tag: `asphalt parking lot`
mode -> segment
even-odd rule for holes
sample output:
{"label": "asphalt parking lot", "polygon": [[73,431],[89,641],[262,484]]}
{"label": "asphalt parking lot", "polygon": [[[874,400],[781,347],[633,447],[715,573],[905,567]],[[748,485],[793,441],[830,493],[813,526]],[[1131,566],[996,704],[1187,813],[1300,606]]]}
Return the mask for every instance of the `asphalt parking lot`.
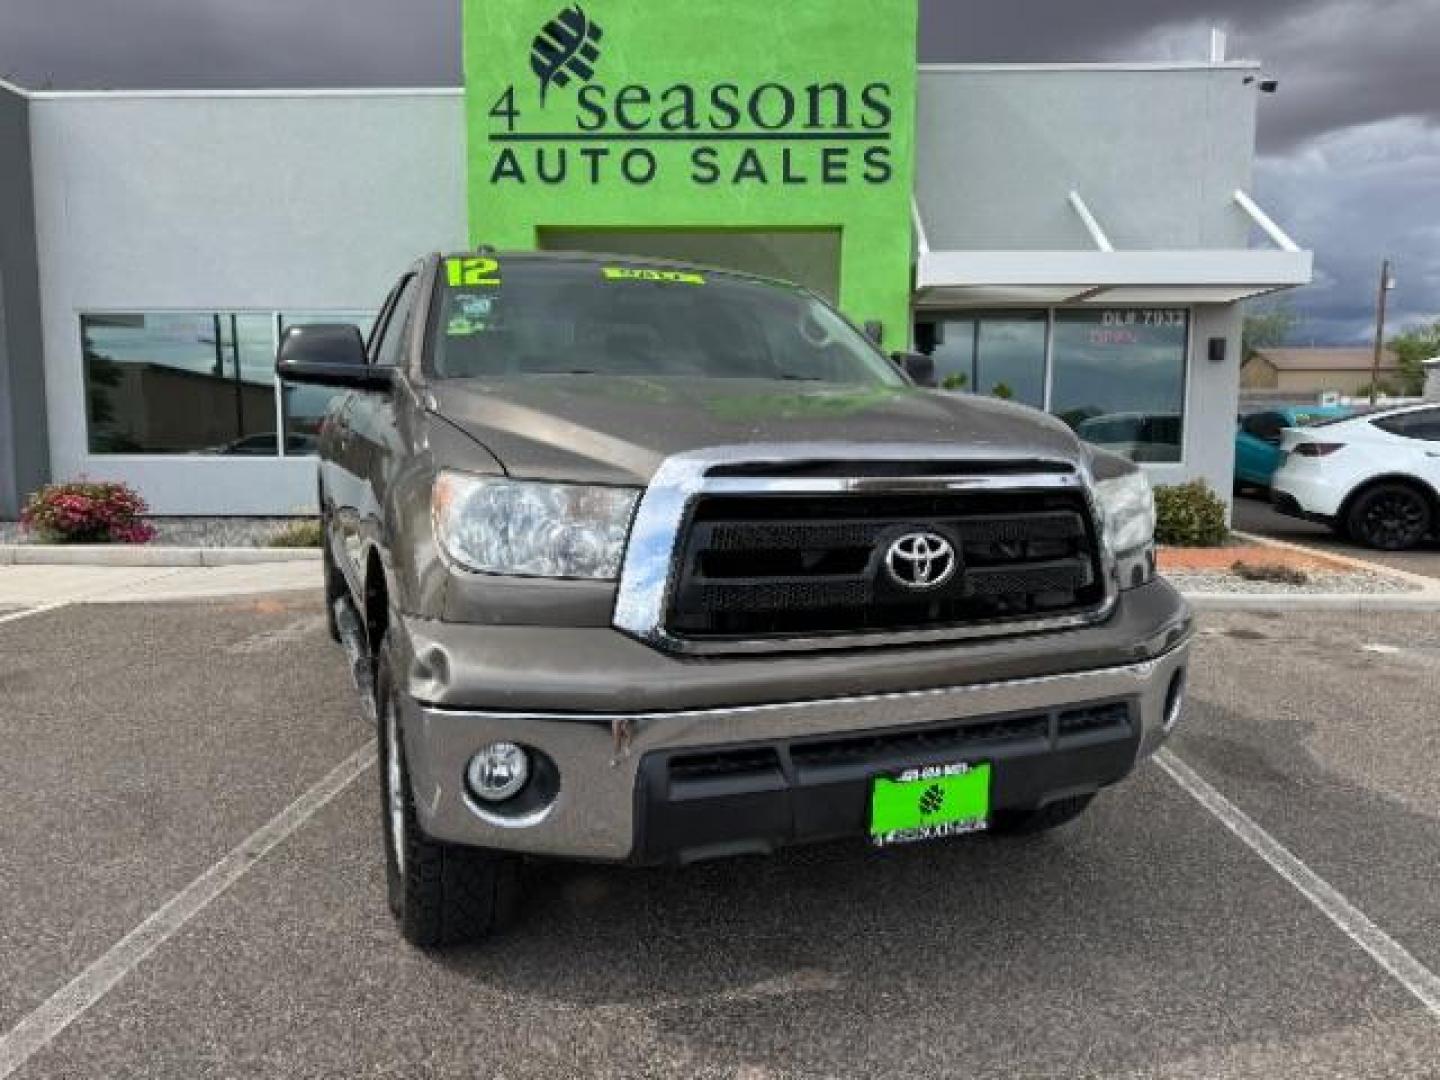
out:
{"label": "asphalt parking lot", "polygon": [[[1439,969],[1440,753],[1440,625],[1435,614],[1205,613],[1192,679],[1192,702],[1166,764],[1150,763],[1071,828],[1032,840],[975,839],[878,853],[845,844],[671,871],[538,864],[526,872],[527,901],[510,933],[493,943],[429,957],[403,945],[384,906],[376,779],[344,661],[325,635],[318,595],[62,608],[0,623],[0,697],[9,750],[0,760],[5,830],[0,866],[0,1075],[58,1077],[793,1076],[1417,1077],[1440,1072]],[[1337,918],[1334,898],[1308,896],[1174,779],[1188,769],[1334,891],[1415,966],[1382,968],[1373,935]],[[239,847],[224,866],[234,883],[197,908],[194,883]],[[125,935],[156,918],[174,931],[140,957]],[[65,987],[99,963],[102,979],[83,995]],[[311,791],[282,831],[256,834]]]}
{"label": "asphalt parking lot", "polygon": [[1253,490],[1236,497],[1234,503],[1233,524],[1236,529],[1273,539],[1299,544],[1376,563],[1411,573],[1440,579],[1440,539],[1431,539],[1414,550],[1402,552],[1382,552],[1340,538],[1327,526],[1281,515],[1270,506],[1267,494]]}

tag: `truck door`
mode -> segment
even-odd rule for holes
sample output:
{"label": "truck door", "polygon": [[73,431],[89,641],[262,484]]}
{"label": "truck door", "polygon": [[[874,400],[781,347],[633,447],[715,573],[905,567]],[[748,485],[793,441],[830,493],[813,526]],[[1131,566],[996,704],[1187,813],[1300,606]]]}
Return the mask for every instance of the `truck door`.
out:
{"label": "truck door", "polygon": [[[356,393],[348,412],[348,436],[343,466],[353,503],[352,532],[345,541],[356,583],[363,581],[363,567],[360,562],[369,540],[380,541],[383,534],[383,502],[387,475],[399,445],[396,423],[395,395],[402,392],[398,387],[395,391]],[[377,334],[370,360],[373,365],[395,368],[403,366],[406,345],[411,330],[419,284],[418,276],[412,272],[401,281],[393,304]]]}

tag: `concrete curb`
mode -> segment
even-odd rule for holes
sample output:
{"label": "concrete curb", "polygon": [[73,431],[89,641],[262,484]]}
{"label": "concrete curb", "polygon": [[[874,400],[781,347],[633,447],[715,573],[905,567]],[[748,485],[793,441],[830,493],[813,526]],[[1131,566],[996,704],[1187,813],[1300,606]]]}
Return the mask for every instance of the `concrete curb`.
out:
{"label": "concrete curb", "polygon": [[1195,611],[1222,611],[1231,610],[1340,612],[1356,614],[1440,611],[1440,590],[1431,591],[1381,594],[1311,594],[1181,592]]}
{"label": "concrete curb", "polygon": [[181,547],[138,545],[0,545],[0,565],[75,565],[134,567],[209,567],[319,561],[321,554],[319,548]]}

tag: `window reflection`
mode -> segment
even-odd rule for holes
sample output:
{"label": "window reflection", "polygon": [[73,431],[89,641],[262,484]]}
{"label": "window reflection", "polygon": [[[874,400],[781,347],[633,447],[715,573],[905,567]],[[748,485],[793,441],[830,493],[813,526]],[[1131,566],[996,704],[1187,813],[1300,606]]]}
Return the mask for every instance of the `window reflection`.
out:
{"label": "window reflection", "polygon": [[916,344],[919,351],[934,358],[936,385],[942,389],[956,391],[973,391],[975,384],[974,364],[977,323],[976,319],[960,316],[919,323],[916,329]]}
{"label": "window reflection", "polygon": [[967,314],[944,318],[921,326],[917,335],[917,346],[935,359],[937,385],[944,389],[969,391],[1017,401],[1041,409],[1044,404],[1044,377],[1047,325],[1047,312],[1016,311],[1012,312]]}
{"label": "window reflection", "polygon": [[1188,317],[1184,310],[1156,309],[1063,310],[1056,313],[1051,409],[1089,442],[1141,462],[1177,462],[1181,460]]}
{"label": "window reflection", "polygon": [[221,313],[184,314],[83,314],[81,326],[89,424],[89,446],[91,453],[250,453],[251,440],[268,434],[273,443],[276,417],[273,384],[273,344],[270,320],[265,316]]}
{"label": "window reflection", "polygon": [[[916,347],[935,360],[937,384],[943,388],[1006,397],[1056,413],[1088,441],[1141,462],[1179,462],[1182,456],[1184,392],[1188,343],[1188,312],[1183,309],[1129,308],[1080,308],[1049,311],[957,312],[924,316],[916,325]],[[1046,399],[1046,333],[1051,334],[1051,385]]]}
{"label": "window reflection", "polygon": [[355,322],[367,334],[374,315],[362,312],[282,314],[264,313],[207,312],[199,313],[83,313],[80,318],[87,405],[89,452],[97,454],[207,454],[247,457],[275,457],[282,452],[277,434],[277,417],[284,415],[285,455],[314,454],[320,421],[334,392],[320,387],[286,387],[277,408],[274,355],[278,333],[291,324],[322,322]]}
{"label": "window reflection", "polygon": [[979,393],[1016,401],[1038,408],[1044,408],[1044,372],[1047,328],[1045,313],[1016,313],[982,318],[979,323],[978,346],[976,353],[976,387]]}

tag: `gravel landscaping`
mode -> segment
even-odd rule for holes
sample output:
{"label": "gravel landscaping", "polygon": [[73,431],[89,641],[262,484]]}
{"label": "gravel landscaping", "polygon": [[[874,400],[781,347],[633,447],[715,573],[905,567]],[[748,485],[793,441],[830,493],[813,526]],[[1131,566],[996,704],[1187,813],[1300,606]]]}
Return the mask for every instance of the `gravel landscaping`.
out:
{"label": "gravel landscaping", "polygon": [[1361,571],[1309,571],[1304,585],[1246,580],[1230,572],[1170,572],[1163,576],[1180,591],[1190,593],[1263,594],[1272,595],[1335,594],[1388,594],[1415,591],[1418,585],[1386,575]]}
{"label": "gravel landscaping", "polygon": [[[155,528],[157,535],[151,546],[198,547],[266,547],[274,536],[305,518],[294,517],[151,517],[145,520]],[[26,544],[36,542],[25,533],[18,522],[0,522],[0,544]]]}

